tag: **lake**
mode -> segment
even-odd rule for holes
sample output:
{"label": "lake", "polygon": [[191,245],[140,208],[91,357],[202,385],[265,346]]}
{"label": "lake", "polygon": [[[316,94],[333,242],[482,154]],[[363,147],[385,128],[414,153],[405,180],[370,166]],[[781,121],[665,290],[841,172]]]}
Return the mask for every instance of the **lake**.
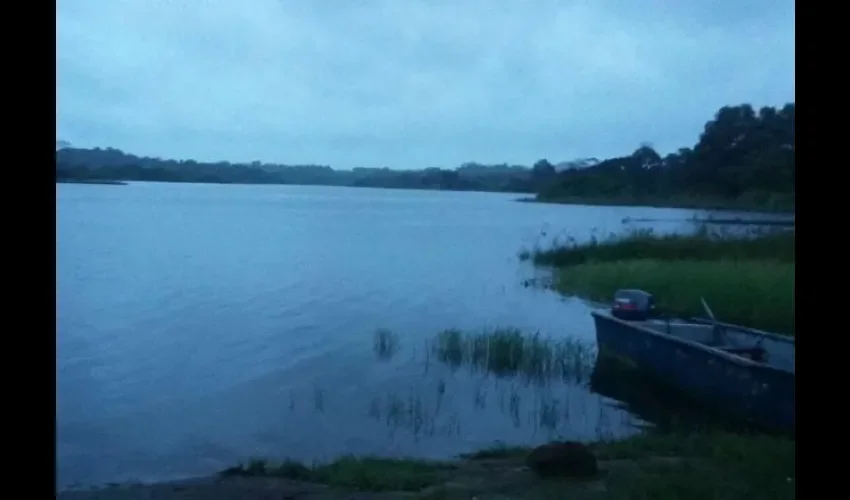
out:
{"label": "lake", "polygon": [[[637,225],[622,223],[626,216],[658,231],[693,230],[690,217],[708,215],[694,210],[550,205],[514,202],[521,195],[317,187],[131,183],[125,186],[57,184],[57,481],[59,487],[135,480],[150,481],[207,475],[252,457],[327,460],[346,453],[443,458],[494,444],[536,444],[556,436],[583,440],[631,434],[642,421],[613,400],[593,392],[586,380],[561,379],[542,385],[444,364],[434,357],[429,343],[442,330],[455,328],[473,332],[509,326],[555,338],[593,342],[594,333],[589,304],[523,284],[535,271],[517,258],[518,251],[567,234],[579,239],[618,233]],[[378,357],[372,348],[379,328],[396,333],[400,349],[391,357]]]}

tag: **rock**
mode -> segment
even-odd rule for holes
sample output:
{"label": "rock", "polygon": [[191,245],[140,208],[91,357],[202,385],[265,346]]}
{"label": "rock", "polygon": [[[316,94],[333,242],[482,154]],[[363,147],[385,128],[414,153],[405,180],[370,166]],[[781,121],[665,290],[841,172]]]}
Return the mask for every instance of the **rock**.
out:
{"label": "rock", "polygon": [[586,478],[595,476],[599,471],[596,457],[586,445],[576,442],[565,441],[567,442],[553,442],[533,449],[527,457],[527,464],[531,470],[541,477],[549,477],[558,476],[563,477]]}

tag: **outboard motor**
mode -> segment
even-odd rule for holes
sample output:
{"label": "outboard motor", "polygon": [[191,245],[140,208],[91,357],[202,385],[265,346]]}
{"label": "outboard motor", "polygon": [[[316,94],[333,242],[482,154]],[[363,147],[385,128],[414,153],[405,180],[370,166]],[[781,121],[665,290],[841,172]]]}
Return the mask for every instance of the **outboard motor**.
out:
{"label": "outboard motor", "polygon": [[657,316],[657,312],[653,295],[645,291],[634,289],[623,289],[615,292],[613,304],[611,310],[613,316],[620,319],[630,321],[643,321]]}

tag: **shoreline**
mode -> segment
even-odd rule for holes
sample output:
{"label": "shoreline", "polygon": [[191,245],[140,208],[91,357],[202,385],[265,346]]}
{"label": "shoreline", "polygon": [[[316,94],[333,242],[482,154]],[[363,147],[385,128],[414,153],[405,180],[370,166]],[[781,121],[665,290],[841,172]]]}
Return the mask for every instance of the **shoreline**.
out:
{"label": "shoreline", "polygon": [[[301,500],[384,499],[466,499],[470,498],[539,499],[570,497],[595,499],[655,498],[660,493],[677,494],[676,498],[686,498],[707,488],[714,491],[716,497],[737,498],[742,489],[770,487],[763,494],[747,500],[794,498],[794,439],[727,432],[707,432],[700,434],[666,434],[650,432],[622,440],[589,442],[584,449],[592,455],[597,472],[585,477],[546,477],[534,466],[532,457],[539,448],[498,446],[446,460],[427,460],[342,457],[333,462],[309,467],[297,462],[270,463],[254,461],[212,475],[151,483],[129,482],[89,488],[82,487],[57,490],[56,498],[62,500],[186,500],[196,498],[219,500],[257,500],[271,498],[296,498]],[[564,461],[560,467],[570,467]]]}

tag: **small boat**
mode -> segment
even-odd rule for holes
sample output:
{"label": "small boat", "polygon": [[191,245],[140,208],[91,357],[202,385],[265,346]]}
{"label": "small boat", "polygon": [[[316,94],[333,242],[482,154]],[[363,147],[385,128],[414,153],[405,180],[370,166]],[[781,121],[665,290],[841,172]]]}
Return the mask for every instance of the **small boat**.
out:
{"label": "small boat", "polygon": [[658,313],[653,295],[639,289],[617,290],[610,310],[593,311],[599,356],[609,356],[648,373],[663,382],[706,403],[724,408],[763,427],[793,434],[795,426],[795,339],[790,337],[717,321],[706,302],[702,302],[708,318],[665,318]]}

